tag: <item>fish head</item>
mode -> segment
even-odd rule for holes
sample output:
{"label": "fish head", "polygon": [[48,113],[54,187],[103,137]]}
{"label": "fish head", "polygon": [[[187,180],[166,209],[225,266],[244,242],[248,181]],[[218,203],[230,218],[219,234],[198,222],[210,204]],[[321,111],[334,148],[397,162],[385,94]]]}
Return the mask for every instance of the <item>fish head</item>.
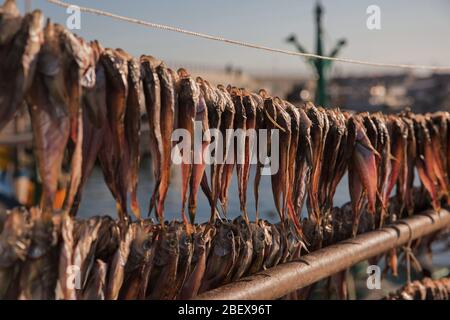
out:
{"label": "fish head", "polygon": [[115,88],[124,92],[127,92],[128,86],[128,62],[117,50],[111,49],[106,49],[101,56],[101,60],[104,66],[109,79]]}
{"label": "fish head", "polygon": [[179,253],[179,238],[178,234],[174,228],[166,228],[162,233],[159,246],[159,250],[157,252],[155,259],[155,264],[159,266],[163,266],[168,264],[174,259],[178,259]]}
{"label": "fish head", "polygon": [[260,253],[264,251],[265,246],[266,236],[264,229],[260,227],[261,226],[256,223],[252,222],[251,225],[253,247],[253,249],[256,253]]}
{"label": "fish head", "polygon": [[227,222],[222,222],[217,230],[217,233],[213,241],[213,251],[214,255],[221,257],[225,256],[229,256],[233,255],[235,248],[235,235],[237,235],[237,232],[235,228],[232,224]]}
{"label": "fish head", "polygon": [[240,237],[244,242],[247,241],[251,240],[251,233],[250,224],[247,219],[246,220],[243,216],[239,216],[234,219],[233,223],[236,227],[240,236]]}
{"label": "fish head", "polygon": [[12,0],[7,0],[0,8],[0,46],[10,42],[19,30],[21,27],[22,18],[21,18],[19,9],[17,8],[16,1]]}
{"label": "fish head", "polygon": [[192,253],[194,244],[193,243],[193,237],[195,237],[191,234],[188,234],[184,225],[180,225],[178,228],[178,232],[180,259],[184,259],[190,255]]}

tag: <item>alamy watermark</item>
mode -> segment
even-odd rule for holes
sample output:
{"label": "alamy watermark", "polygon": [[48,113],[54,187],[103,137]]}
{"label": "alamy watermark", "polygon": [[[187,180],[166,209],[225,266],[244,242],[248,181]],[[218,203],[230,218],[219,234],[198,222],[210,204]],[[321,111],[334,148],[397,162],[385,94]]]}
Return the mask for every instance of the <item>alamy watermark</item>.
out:
{"label": "alamy watermark", "polygon": [[80,30],[81,28],[81,8],[75,5],[71,5],[66,9],[66,13],[69,15],[66,20],[66,27],[70,30]]}
{"label": "alamy watermark", "polygon": [[[249,164],[263,164],[262,175],[274,175],[279,171],[280,145],[279,130],[254,129],[242,130],[227,129],[224,135],[219,129],[209,129],[202,132],[202,122],[196,121],[194,127],[194,137],[192,137],[189,131],[185,129],[175,129],[171,138],[172,142],[176,143],[172,149],[171,158],[174,165],[187,164],[204,164],[208,165],[221,164],[237,164],[241,165],[246,163],[246,151],[250,157],[248,158]],[[270,144],[270,155],[268,146]]]}
{"label": "alamy watermark", "polygon": [[366,25],[369,30],[381,30],[381,8],[377,5],[370,5],[369,7],[368,5],[366,12],[369,16],[368,16],[366,21]]}
{"label": "alamy watermark", "polygon": [[375,265],[369,265],[367,268],[367,274],[369,275],[366,282],[368,290],[380,290],[381,288],[381,269],[379,266]]}

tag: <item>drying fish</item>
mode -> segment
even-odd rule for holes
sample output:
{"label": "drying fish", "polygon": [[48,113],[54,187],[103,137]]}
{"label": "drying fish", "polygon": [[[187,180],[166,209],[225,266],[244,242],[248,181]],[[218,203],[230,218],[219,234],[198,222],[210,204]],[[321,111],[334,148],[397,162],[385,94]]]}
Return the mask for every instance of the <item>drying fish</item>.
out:
{"label": "drying fish", "polygon": [[0,8],[0,46],[1,50],[12,41],[14,37],[19,30],[21,26],[22,20],[19,9],[17,7],[16,0],[6,0]]}
{"label": "drying fish", "polygon": [[[150,215],[157,200],[157,194],[161,180],[163,149],[163,143],[162,139],[160,118],[161,114],[161,84],[158,76],[157,69],[161,62],[153,57],[151,56],[141,56],[141,70],[147,115],[149,124],[149,145],[152,157],[152,166],[155,179],[155,185],[153,193],[151,197],[149,212]],[[161,223],[164,221],[161,212],[158,212],[158,207],[156,207],[156,214]]]}
{"label": "drying fish", "polygon": [[119,247],[116,252],[111,263],[106,288],[106,300],[117,300],[120,292],[120,288],[122,287],[125,275],[125,268],[130,252],[131,248],[131,244],[133,240],[136,236],[136,229],[131,226],[123,226],[121,231],[122,231]]}
{"label": "drying fish", "polygon": [[236,258],[239,263],[235,272],[234,272],[232,280],[235,281],[243,277],[248,271],[251,266],[253,258],[253,244],[251,226],[242,216],[238,216],[233,222],[236,226],[237,230],[241,243],[240,249],[237,253],[237,258]]}
{"label": "drying fish", "polygon": [[33,224],[31,228],[30,245],[26,258],[20,272],[19,287],[20,289],[18,299],[23,300],[49,300],[55,298],[55,290],[58,274],[56,266],[58,259],[57,245],[57,240],[53,231],[53,223],[44,212],[37,208],[32,208],[30,211],[30,218]]}
{"label": "drying fish", "polygon": [[[79,106],[80,69],[86,67],[76,63],[84,57],[77,57],[73,50],[79,46],[78,40],[74,37],[67,36],[62,27],[48,22],[44,32],[44,43],[39,54],[39,61],[35,79],[30,90],[29,99],[29,108],[34,137],[37,162],[40,176],[43,184],[42,205],[44,212],[48,213],[53,210],[53,203],[56,191],[58,177],[61,169],[65,149],[68,142],[71,130],[71,118],[80,119],[80,114],[72,110]],[[77,171],[81,166],[81,160],[78,152],[73,164],[73,174],[71,178],[70,192],[76,193],[77,182]],[[80,131],[73,141],[79,146],[81,142]],[[67,202],[67,206],[72,205]]]}
{"label": "drying fish", "polygon": [[[392,156],[391,161],[391,172],[389,176],[388,184],[386,192],[387,197],[391,194],[394,187],[397,183],[397,194],[398,198],[403,205],[404,206],[407,201],[406,197],[407,191],[407,174],[408,176],[407,157],[408,131],[405,123],[399,118],[394,116],[390,116],[387,123],[389,131],[391,147],[390,147]],[[399,211],[403,212],[403,207],[401,207]]]}
{"label": "drying fish", "polygon": [[311,129],[312,123],[303,109],[298,108],[300,119],[299,117],[300,128],[295,169],[296,167],[296,174],[294,184],[293,198],[294,208],[298,216],[301,216],[302,210],[306,196],[308,186],[310,179],[310,174],[313,160],[311,138]]}
{"label": "drying fish", "polygon": [[14,116],[19,107],[21,106],[34,78],[37,65],[38,56],[44,39],[43,34],[43,14],[38,10],[26,15],[22,20],[16,6],[15,1],[7,1],[0,9],[0,55],[1,59],[0,66],[0,131]]}
{"label": "drying fish", "polygon": [[[184,129],[191,140],[195,137],[195,121],[197,114],[197,109],[200,102],[200,92],[196,83],[189,75],[186,70],[183,69],[178,71],[180,78],[178,86],[179,86],[178,99],[178,120],[177,118],[178,129]],[[182,202],[181,213],[183,221],[188,226],[188,221],[185,212],[188,188],[190,184],[193,168],[192,161],[193,163],[193,141],[184,142],[189,149],[187,150],[182,150],[181,154],[182,158],[181,170],[182,174]]]}
{"label": "drying fish", "polygon": [[224,177],[228,177],[232,171],[234,164],[234,159],[230,155],[231,150],[232,136],[229,132],[234,129],[234,120],[236,112],[234,104],[229,94],[223,86],[219,86],[217,92],[221,97],[225,106],[221,117],[220,132],[224,138],[223,144],[222,161],[217,167],[217,178],[213,203],[215,205],[219,199],[223,206],[224,212],[226,215],[227,205],[225,199],[228,198],[229,179],[224,179]]}
{"label": "drying fish", "polygon": [[161,160],[162,164],[161,169],[161,180],[159,186],[158,194],[157,213],[158,211],[163,218],[164,215],[164,203],[168,191],[170,179],[171,159],[172,143],[171,139],[174,128],[176,101],[177,103],[176,83],[178,76],[166,67],[164,63],[161,63],[156,69],[159,78],[161,95],[160,118],[160,124],[162,147],[163,145]]}
{"label": "drying fish", "polygon": [[391,166],[391,143],[388,129],[385,123],[385,120],[381,114],[377,113],[372,115],[372,121],[376,128],[377,136],[377,141],[375,149],[376,149],[379,156],[377,159],[378,166],[377,197],[377,215],[379,218],[379,227],[383,226],[385,218],[387,214],[389,195],[387,192],[389,185],[389,178],[391,174],[392,167]]}
{"label": "drying fish", "polygon": [[179,257],[176,278],[176,284],[171,297],[168,299],[174,299],[177,297],[189,275],[191,270],[191,264],[194,252],[194,245],[192,242],[192,237],[186,230],[182,224],[178,224],[178,228],[179,250]]}
{"label": "drying fish", "polygon": [[245,129],[246,127],[245,147],[244,151],[245,153],[243,170],[242,195],[241,206],[241,210],[244,214],[244,216],[247,216],[247,210],[246,206],[247,200],[247,190],[248,182],[250,174],[250,167],[253,156],[253,154],[256,138],[257,140],[256,123],[257,119],[256,108],[256,104],[252,96],[249,92],[242,88],[243,104],[245,109],[246,115],[246,122]]}
{"label": "drying fish", "polygon": [[[210,173],[211,189],[209,186],[206,171],[202,179],[201,186],[211,205],[211,220],[215,219],[216,213],[217,199],[218,181],[221,177],[218,177],[218,165],[221,161],[223,148],[223,142],[218,135],[214,134],[210,137],[211,141],[212,153],[211,152],[212,160]],[[198,76],[197,82],[204,98],[208,111],[208,121],[210,132],[214,130],[219,130],[223,110],[225,106],[225,102],[223,97],[218,90],[214,88],[206,81],[199,77]]]}
{"label": "drying fish", "polygon": [[263,222],[261,220],[257,223],[250,223],[250,226],[249,226],[252,238],[253,256],[251,264],[247,274],[253,274],[260,271],[263,267],[265,254],[266,238],[265,229],[259,224]]}
{"label": "drying fish", "polygon": [[22,262],[26,260],[30,244],[30,226],[27,220],[28,218],[28,213],[21,209],[15,209],[5,217],[4,226],[0,235],[0,299],[13,298],[17,296],[17,290],[20,288],[16,288],[19,277],[21,266],[20,262]]}
{"label": "drying fish", "polygon": [[96,260],[92,270],[91,275],[89,279],[85,289],[83,290],[82,299],[85,300],[105,300],[106,283],[107,271],[107,264],[101,260]]}
{"label": "drying fish", "polygon": [[319,246],[322,241],[323,235],[319,226],[322,224],[322,215],[320,209],[320,203],[318,197],[320,193],[320,181],[322,166],[327,161],[324,161],[324,149],[329,127],[328,119],[322,109],[318,109],[314,105],[310,104],[306,107],[306,112],[312,124],[310,129],[311,137],[312,161],[312,166],[310,175],[310,179],[308,191],[308,209],[309,217],[319,230],[318,234],[319,236]]}
{"label": "drying fish", "polygon": [[119,49],[116,51],[128,63],[128,84],[127,105],[124,117],[125,134],[126,142],[126,152],[121,162],[121,170],[122,180],[127,181],[122,183],[124,184],[123,189],[127,186],[131,194],[131,209],[134,215],[140,220],[141,214],[137,198],[137,192],[140,162],[140,139],[141,117],[141,111],[144,103],[142,82],[141,81],[141,74],[139,62],[123,50]]}
{"label": "drying fish", "polygon": [[74,265],[73,256],[74,258],[74,239],[73,234],[74,230],[74,220],[66,214],[62,219],[61,234],[63,243],[61,247],[60,252],[58,271],[58,286],[57,299],[70,300],[76,300],[76,293],[75,286],[68,285],[69,281],[70,272],[70,268]]}
{"label": "drying fish", "polygon": [[[417,152],[417,148],[415,132],[414,127],[414,122],[410,119],[410,115],[407,113],[403,115],[402,120],[405,123],[406,129],[408,133],[407,138],[407,144],[406,151],[407,155],[406,160],[407,158],[406,167],[407,171],[405,174],[407,180],[403,182],[406,186],[405,201],[405,207],[408,213],[408,214],[412,214],[415,209],[414,200],[412,193],[414,183],[415,175],[414,169]],[[398,183],[402,185],[402,180]]]}
{"label": "drying fish", "polygon": [[415,115],[413,119],[414,125],[414,131],[416,139],[416,148],[417,152],[415,164],[421,181],[423,185],[430,195],[434,209],[439,211],[440,207],[439,197],[437,187],[437,178],[434,169],[434,155],[431,149],[432,145],[430,135],[426,125],[425,119],[419,115]]}
{"label": "drying fish", "polygon": [[193,247],[193,254],[191,262],[191,270],[185,281],[179,297],[180,299],[184,300],[189,299],[196,296],[200,289],[206,269],[207,262],[207,258],[210,250],[212,238],[216,229],[208,227],[203,228],[199,226],[193,236],[194,240]]}
{"label": "drying fish", "polygon": [[328,133],[326,137],[324,153],[324,159],[326,159],[323,164],[320,183],[322,190],[319,195],[319,202],[324,216],[328,215],[333,206],[333,199],[335,191],[335,187],[340,181],[345,173],[347,160],[343,165],[342,161],[346,160],[342,158],[345,151],[346,133],[345,118],[339,110],[332,109],[334,110],[327,110],[326,115],[330,124]]}
{"label": "drying fish", "polygon": [[300,130],[300,114],[297,108],[293,105],[286,101],[282,101],[283,106],[285,110],[289,116],[291,121],[291,139],[289,148],[288,167],[288,179],[287,183],[288,187],[287,194],[287,205],[291,216],[296,216],[297,214],[294,206],[293,199],[293,187],[295,182],[296,162],[298,145]]}
{"label": "drying fish", "polygon": [[231,278],[230,276],[236,261],[237,253],[235,250],[236,247],[235,242],[235,237],[236,231],[234,226],[231,223],[216,221],[216,235],[213,240],[210,255],[209,253],[205,274],[203,278],[202,284],[199,290],[199,294],[208,290],[213,289],[223,284],[227,278]]}
{"label": "drying fish", "polygon": [[445,161],[443,139],[440,135],[447,129],[442,125],[437,125],[435,121],[431,116],[432,115],[427,115],[426,120],[431,142],[431,148],[433,155],[433,169],[435,173],[437,180],[439,189],[439,196],[441,197],[448,198],[448,180],[447,173],[444,168],[445,166]]}
{"label": "drying fish", "polygon": [[178,265],[180,253],[179,242],[179,236],[175,224],[173,224],[163,231],[160,242],[158,252],[156,253],[154,265],[154,272],[152,272],[150,279],[150,299],[160,299],[162,300],[173,299],[176,286]]}
{"label": "drying fish", "polygon": [[263,269],[268,269],[278,264],[280,260],[281,256],[279,254],[281,250],[281,236],[279,231],[275,225],[268,224],[266,221],[264,221],[265,227],[271,229],[266,231],[270,234],[272,238],[269,246],[266,246],[265,251],[265,256],[264,260]]}
{"label": "drying fish", "polygon": [[[106,91],[106,78],[104,66],[99,62],[100,57],[104,50],[97,42],[91,42],[92,52],[92,64],[95,65],[95,84],[93,88],[83,87],[83,96],[82,101],[83,115],[83,127],[82,164],[81,178],[76,196],[71,211],[72,216],[76,215],[82,198],[83,188],[91,174],[102,147],[104,140],[111,139],[111,135],[106,134],[110,127],[107,118]],[[106,153],[103,157],[105,159]]]}
{"label": "drying fish", "polygon": [[145,225],[139,222],[129,226],[134,229],[135,236],[130,246],[130,252],[126,263],[125,270],[124,280],[120,290],[119,299],[130,300],[141,299],[145,299],[149,278],[153,268],[154,259],[158,243],[157,239],[158,231],[150,225]]}
{"label": "drying fish", "polygon": [[[106,49],[101,57],[101,61],[105,69],[107,97],[107,112],[111,138],[103,141],[104,147],[101,151],[100,160],[105,178],[109,182],[110,188],[115,199],[119,217],[123,220],[127,215],[127,198],[129,179],[126,173],[128,160],[128,146],[125,129],[125,116],[127,112],[127,104],[129,91],[128,74],[128,62],[120,50]],[[109,146],[105,145],[109,142],[113,143]]]}
{"label": "drying fish", "polygon": [[[229,189],[232,179],[233,170],[236,166],[239,198],[241,205],[241,210],[242,212],[244,202],[243,191],[244,176],[245,148],[246,116],[246,111],[243,102],[242,95],[239,89],[230,87],[226,89],[229,93],[234,107],[234,112],[233,135],[228,134],[226,141],[229,148],[234,147],[234,151],[230,149],[232,153],[227,153],[226,163],[224,166],[222,177],[222,188],[220,196],[220,199],[226,214],[228,205],[228,195]],[[244,217],[248,220],[247,214],[243,211]]]}
{"label": "drying fish", "polygon": [[[77,280],[79,284],[84,287],[95,260],[95,248],[101,224],[100,219],[91,219],[85,222],[84,226],[79,228],[78,233],[75,225],[74,229],[73,242],[74,246],[72,249],[72,256],[73,266],[79,269],[79,277]],[[65,236],[70,241],[69,234]],[[60,269],[65,267],[60,265]],[[76,294],[80,294],[79,290]],[[68,242],[67,245],[71,245]],[[82,289],[78,288],[76,289],[80,290]]]}
{"label": "drying fish", "polygon": [[371,144],[362,124],[358,118],[352,117],[349,122],[349,130],[352,131],[355,137],[355,142],[351,161],[349,165],[349,187],[353,213],[355,218],[353,228],[353,235],[356,235],[362,208],[363,208],[365,197],[367,200],[368,211],[373,214],[375,214],[375,205],[377,190],[377,179],[378,175],[376,161],[378,154]]}
{"label": "drying fish", "polygon": [[[259,219],[259,187],[261,179],[262,170],[264,165],[261,160],[261,158],[266,155],[261,155],[262,151],[264,148],[259,135],[255,142],[256,144],[256,159],[257,163],[254,181],[254,187],[255,211],[255,221],[257,222]],[[251,96],[255,104],[256,108],[255,113],[255,128],[257,133],[259,134],[266,130],[264,110],[264,100],[261,96],[257,94],[251,93]]]}
{"label": "drying fish", "polygon": [[[203,93],[200,90],[197,85],[196,94],[198,94],[198,98],[193,99],[198,103],[195,107],[195,114],[194,135],[191,135],[191,142],[193,145],[201,143],[201,148],[194,147],[193,152],[193,163],[190,178],[189,205],[188,210],[191,224],[194,225],[197,207],[197,196],[202,181],[205,176],[206,162],[205,163],[204,153],[209,144],[210,144],[211,138],[209,134],[208,115],[208,111]],[[210,202],[212,201],[211,196],[209,196]]]}

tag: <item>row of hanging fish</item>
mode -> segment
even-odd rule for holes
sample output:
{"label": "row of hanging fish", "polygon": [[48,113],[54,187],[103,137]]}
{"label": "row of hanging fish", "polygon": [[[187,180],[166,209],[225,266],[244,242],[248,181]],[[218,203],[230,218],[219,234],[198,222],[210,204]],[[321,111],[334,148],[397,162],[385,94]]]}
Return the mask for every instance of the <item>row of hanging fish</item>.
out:
{"label": "row of hanging fish", "polygon": [[[107,300],[124,299],[130,300],[143,299],[189,299],[207,291],[286,262],[298,260],[308,252],[294,225],[287,223],[272,224],[267,221],[247,222],[242,215],[232,220],[218,220],[195,225],[191,234],[184,223],[175,221],[162,225],[151,220],[128,221],[114,220],[108,216],[95,217],[85,220],[76,219],[65,214],[55,214],[50,221],[40,208],[18,208],[5,213],[0,213],[0,299],[24,299]],[[330,245],[351,237],[353,223],[351,205],[347,204],[341,208],[333,208],[333,220],[331,230],[326,233],[324,245]],[[362,233],[372,230],[371,214],[365,210],[358,231]],[[290,294],[287,299],[302,299],[308,296],[309,287]],[[344,292],[345,278],[338,275],[332,277],[340,292]],[[422,199],[416,205],[421,206]]]}
{"label": "row of hanging fish", "polygon": [[290,237],[284,237],[281,224],[270,224],[262,219],[257,223],[248,223],[241,217],[234,220],[196,225],[193,235],[188,233],[184,223],[173,221],[164,227],[149,220],[131,222],[114,220],[107,216],[92,218],[80,221],[65,215],[55,215],[51,221],[46,220],[41,209],[33,208],[28,211],[24,209],[15,209],[7,214],[0,215],[0,299],[185,299],[256,272],[299,257],[302,245],[295,232],[289,233]]}
{"label": "row of hanging fish", "polygon": [[391,300],[450,300],[450,278],[445,278],[437,279],[425,278],[419,281],[419,280],[411,282],[401,289],[394,293],[389,295],[386,299]]}
{"label": "row of hanging fish", "polygon": [[[313,250],[367,231],[432,205],[438,211],[443,201],[448,201],[450,161],[449,112],[419,115],[408,112],[392,115],[362,113],[354,114],[336,109],[326,109],[309,104],[298,107],[263,90],[253,93],[245,89],[212,85],[203,79],[191,77],[186,69],[175,72],[153,56],[142,56],[137,60],[121,49],[105,49],[96,41],[89,43],[49,20],[45,25],[40,10],[21,17],[13,0],[7,0],[0,10],[0,131],[24,103],[29,109],[34,139],[34,149],[43,190],[39,208],[17,209],[5,216],[0,229],[0,297],[28,298],[91,299],[144,298],[163,299],[186,298],[284,262],[296,259],[307,250]],[[182,222],[164,223],[164,205],[171,179],[172,132],[176,129],[185,129],[192,137],[216,128],[225,136],[226,130],[278,130],[281,143],[247,137],[238,141],[244,154],[234,153],[234,163],[181,163],[182,197],[180,207]],[[271,176],[273,198],[281,222],[274,225],[258,218],[259,186],[264,164],[258,161],[253,184],[255,208],[246,207],[253,146],[279,153],[279,170]],[[70,217],[76,216],[84,186],[97,160],[101,164],[105,182],[116,200],[119,222],[107,217],[78,221]],[[155,186],[148,198],[150,211],[155,211],[159,224],[143,219],[136,196],[140,163],[141,110],[145,110],[149,128],[149,142]],[[226,218],[230,183],[236,171],[241,215],[232,222]],[[62,208],[54,208],[54,200],[63,164],[70,164],[70,179]],[[197,196],[201,188],[211,205],[211,220],[203,224],[195,224]],[[351,202],[339,209],[332,205],[337,186],[347,172]],[[205,150],[213,138],[205,135],[200,150],[192,149],[182,156],[194,157]],[[233,153],[230,144],[224,143],[222,151],[224,158]],[[422,185],[420,189],[413,188],[416,168]],[[302,219],[302,209],[306,201],[308,219]],[[395,269],[396,253],[394,249],[389,255]],[[131,223],[129,208],[137,219]]]}
{"label": "row of hanging fish", "polygon": [[[242,216],[248,221],[248,211],[253,211],[258,222],[259,185],[263,163],[258,163],[253,184],[256,208],[246,208],[252,145],[266,143],[269,150],[279,148],[280,169],[271,177],[275,206],[282,221],[289,220],[302,233],[301,211],[306,200],[310,221],[317,229],[319,247],[333,204],[333,196],[342,177],[348,171],[355,235],[363,206],[376,216],[377,224],[382,225],[387,216],[388,199],[395,186],[401,205],[400,211],[413,212],[412,191],[415,167],[436,211],[442,198],[448,199],[448,181],[450,142],[448,131],[449,114],[444,112],[422,115],[405,112],[397,115],[369,114],[352,114],[336,109],[325,109],[309,104],[297,107],[262,90],[257,94],[233,87],[213,86],[201,78],[193,79],[184,68],[174,72],[158,59],[148,56],[135,59],[123,50],[105,49],[96,41],[89,43],[49,20],[45,26],[39,10],[21,17],[13,1],[7,0],[1,8],[0,41],[0,131],[25,101],[29,109],[33,131],[35,155],[43,188],[41,206],[44,214],[51,215],[54,211],[54,200],[62,164],[70,162],[70,180],[62,210],[75,216],[83,189],[97,159],[101,166],[106,184],[116,200],[119,217],[123,220],[128,216],[128,198],[133,215],[140,219],[141,214],[136,195],[140,162],[140,142],[141,108],[145,106],[149,127],[149,137],[153,172],[156,182],[154,192],[149,196],[150,210],[155,210],[160,222],[164,221],[164,204],[170,182],[172,131],[185,128],[194,138],[197,129],[204,132],[213,127],[225,133],[227,129],[254,129],[279,130],[281,144],[271,147],[271,141],[249,141],[249,136],[240,142],[244,151],[243,162],[210,165],[210,176],[206,172],[207,163],[182,164],[182,190],[181,213],[184,222],[187,226],[195,222],[198,191],[202,189],[211,204],[211,222],[219,215],[219,209],[226,216],[232,172],[237,173]],[[223,147],[225,157],[230,151],[230,145],[226,142]],[[212,140],[204,139],[201,153]],[[201,121],[201,129],[194,126],[194,121]]]}

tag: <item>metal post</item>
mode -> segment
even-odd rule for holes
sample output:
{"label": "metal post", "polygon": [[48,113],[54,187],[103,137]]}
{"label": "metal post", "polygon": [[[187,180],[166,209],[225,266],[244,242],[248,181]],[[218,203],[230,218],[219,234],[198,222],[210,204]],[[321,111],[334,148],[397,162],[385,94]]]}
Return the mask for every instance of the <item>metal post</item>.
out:
{"label": "metal post", "polygon": [[197,297],[198,300],[265,300],[281,298],[289,293],[314,283],[348,268],[357,263],[386,252],[393,248],[399,247],[411,241],[425,236],[450,226],[450,212],[445,209],[439,212],[429,211],[401,220],[394,225],[360,235],[354,238],[316,251],[304,256],[302,260],[283,264],[238,281],[205,293]]}
{"label": "metal post", "polygon": [[[332,62],[328,60],[326,61],[322,59],[308,58],[308,62],[313,67],[317,77],[315,100],[316,105],[325,106],[327,105],[327,78],[332,65]],[[324,10],[319,1],[318,1],[315,8],[316,37],[316,54],[322,56],[324,55],[323,37],[323,30],[322,19]],[[308,53],[306,49],[300,44],[295,35],[291,35],[285,40],[288,42],[294,44],[300,53]],[[329,55],[331,57],[336,57],[339,53],[342,47],[346,45],[346,39],[340,39],[335,46]]]}
{"label": "metal post", "polygon": [[[325,65],[324,60],[320,59],[315,59],[314,63],[316,68],[317,74],[318,80],[317,78],[316,99],[316,104],[320,106],[326,106],[327,102],[326,82],[325,73]],[[322,21],[323,9],[319,2],[317,4],[315,12],[316,24],[316,54],[322,56],[323,54],[323,43],[322,45],[323,40]]]}

